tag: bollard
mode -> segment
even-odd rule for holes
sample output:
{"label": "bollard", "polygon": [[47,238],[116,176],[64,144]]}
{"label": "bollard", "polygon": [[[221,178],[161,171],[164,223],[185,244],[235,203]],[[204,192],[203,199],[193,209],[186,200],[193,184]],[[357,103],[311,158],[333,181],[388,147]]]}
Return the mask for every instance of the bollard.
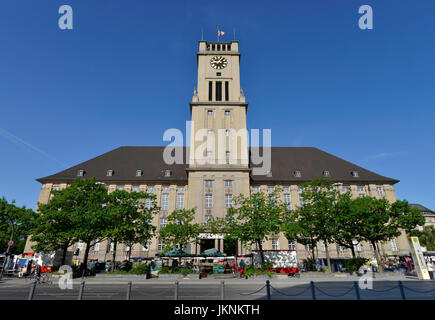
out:
{"label": "bollard", "polygon": [[267,300],[271,300],[270,287],[270,281],[268,280],[266,280],[267,297]]}
{"label": "bollard", "polygon": [[174,300],[178,300],[178,294],[179,286],[179,282],[177,281],[175,281],[175,287]]}
{"label": "bollard", "polygon": [[316,300],[315,287],[314,283],[312,280],[310,283],[312,294],[312,299],[315,300]]}
{"label": "bollard", "polygon": [[221,283],[221,300],[225,300],[224,293],[224,280],[222,280]]}
{"label": "bollard", "polygon": [[131,291],[132,283],[130,280],[128,283],[128,285],[126,299],[126,300],[130,300]]}
{"label": "bollard", "polygon": [[33,300],[33,298],[36,286],[36,280],[33,280],[30,290],[28,298],[28,300]]}
{"label": "bollard", "polygon": [[361,300],[359,289],[359,286],[357,281],[354,281],[354,285],[356,297],[357,300]]}
{"label": "bollard", "polygon": [[79,293],[78,300],[82,300],[84,291],[85,283],[85,281],[82,281],[80,287]]}
{"label": "bollard", "polygon": [[402,299],[402,300],[406,300],[405,294],[403,286],[402,281],[398,281],[398,283]]}

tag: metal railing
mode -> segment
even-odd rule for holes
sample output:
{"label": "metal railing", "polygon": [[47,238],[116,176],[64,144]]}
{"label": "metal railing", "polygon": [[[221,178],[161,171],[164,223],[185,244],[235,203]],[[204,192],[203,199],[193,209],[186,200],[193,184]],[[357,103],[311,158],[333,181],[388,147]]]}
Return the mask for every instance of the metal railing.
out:
{"label": "metal railing", "polygon": [[[319,293],[332,298],[341,298],[353,293],[356,300],[361,300],[360,288],[357,281],[354,281],[352,286],[346,288],[344,292],[337,294],[328,293],[325,289],[322,289],[317,283],[317,285],[312,281],[304,288],[296,293],[286,293],[271,285],[269,280],[266,280],[266,284],[253,292],[245,293],[238,293],[242,296],[248,296],[256,294],[266,289],[265,292],[267,301],[272,299],[272,293],[288,297],[297,297],[303,295],[310,289],[312,300],[317,300],[317,294]],[[369,289],[364,289],[364,290],[373,292],[382,293],[389,292],[393,290],[399,289],[402,300],[406,300],[405,290],[420,294],[428,294],[435,291],[435,289],[425,290],[418,290],[404,286],[402,281],[398,281],[398,284],[390,288],[381,290]],[[31,285],[28,297],[28,300],[33,300],[38,282],[34,280]],[[85,290],[85,281],[81,281],[77,299],[82,301]],[[180,297],[179,292],[179,281],[175,281],[174,286],[174,300],[179,300]],[[220,284],[220,300],[225,300],[225,282],[222,280]],[[132,281],[127,282],[126,300],[131,300]]]}

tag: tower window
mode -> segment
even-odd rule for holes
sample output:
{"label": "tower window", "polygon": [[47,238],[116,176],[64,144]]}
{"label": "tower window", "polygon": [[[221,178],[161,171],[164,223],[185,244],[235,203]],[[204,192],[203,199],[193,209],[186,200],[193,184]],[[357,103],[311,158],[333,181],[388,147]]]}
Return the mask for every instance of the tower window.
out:
{"label": "tower window", "polygon": [[225,83],[225,101],[229,101],[229,83],[227,80]]}
{"label": "tower window", "polygon": [[221,81],[217,81],[216,84],[216,101],[222,101],[222,83]]}
{"label": "tower window", "polygon": [[212,83],[213,82],[209,81],[209,101],[212,101]]}

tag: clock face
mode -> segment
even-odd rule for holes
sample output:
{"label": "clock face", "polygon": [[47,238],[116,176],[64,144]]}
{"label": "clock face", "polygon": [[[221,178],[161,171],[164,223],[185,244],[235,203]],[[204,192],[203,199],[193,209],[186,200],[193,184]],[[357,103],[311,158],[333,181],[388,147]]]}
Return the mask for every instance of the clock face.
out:
{"label": "clock face", "polygon": [[225,68],[227,65],[228,64],[227,59],[221,56],[214,56],[210,61],[210,65],[215,69],[220,69],[218,70]]}

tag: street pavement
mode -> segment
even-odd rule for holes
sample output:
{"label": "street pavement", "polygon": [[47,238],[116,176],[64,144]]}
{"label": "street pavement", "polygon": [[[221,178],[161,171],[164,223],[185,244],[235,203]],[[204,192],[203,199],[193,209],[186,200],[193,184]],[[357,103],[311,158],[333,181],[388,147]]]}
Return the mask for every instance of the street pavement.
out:
{"label": "street pavement", "polygon": [[[132,281],[130,299],[135,300],[174,300],[175,292],[175,280],[151,279],[147,280],[141,277],[114,277],[107,276],[85,278],[85,288],[83,294],[83,300],[126,300],[128,282]],[[312,300],[313,296],[310,280],[314,282],[316,300],[354,300],[358,297],[354,285],[354,281],[358,281],[358,277],[337,278],[332,276],[314,277],[275,279],[270,280],[272,300]],[[366,290],[358,290],[361,300],[402,300],[398,279],[403,282],[403,291],[407,300],[435,300],[435,281],[419,281],[414,278],[396,277],[375,277],[372,289]],[[201,279],[179,279],[178,300],[221,300],[221,280],[209,278]],[[224,279],[224,300],[262,300],[267,299],[265,279]],[[37,284],[33,300],[77,300],[82,279],[73,279],[73,289],[59,289],[58,279],[54,279],[52,284]],[[6,279],[0,283],[0,300],[28,300],[31,285],[31,281],[22,279]]]}

